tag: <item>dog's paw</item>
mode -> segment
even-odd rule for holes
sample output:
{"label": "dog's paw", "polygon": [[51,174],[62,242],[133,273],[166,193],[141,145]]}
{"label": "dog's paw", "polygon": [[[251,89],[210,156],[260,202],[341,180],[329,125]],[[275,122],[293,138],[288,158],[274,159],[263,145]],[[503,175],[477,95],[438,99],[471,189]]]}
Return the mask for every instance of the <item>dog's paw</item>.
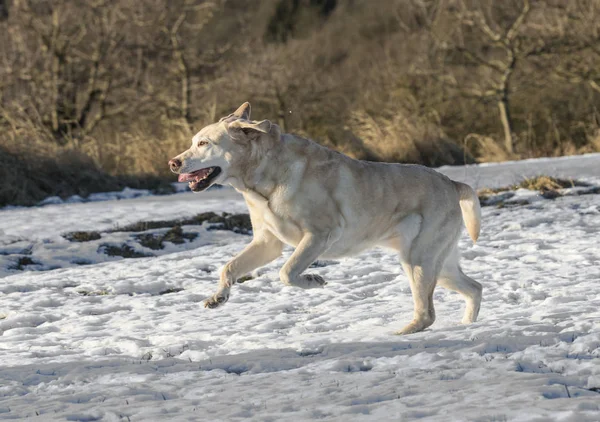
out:
{"label": "dog's paw", "polygon": [[212,297],[205,300],[204,303],[205,308],[210,308],[212,309],[224,304],[224,303],[228,301],[229,297],[229,294],[225,295],[221,293],[217,293],[219,294],[216,294]]}
{"label": "dog's paw", "polygon": [[433,324],[433,320],[414,320],[398,332],[394,333],[397,335],[404,335],[413,334],[424,330]]}
{"label": "dog's paw", "polygon": [[325,286],[327,283],[320,275],[314,274],[305,274],[301,276],[305,288],[316,288]]}

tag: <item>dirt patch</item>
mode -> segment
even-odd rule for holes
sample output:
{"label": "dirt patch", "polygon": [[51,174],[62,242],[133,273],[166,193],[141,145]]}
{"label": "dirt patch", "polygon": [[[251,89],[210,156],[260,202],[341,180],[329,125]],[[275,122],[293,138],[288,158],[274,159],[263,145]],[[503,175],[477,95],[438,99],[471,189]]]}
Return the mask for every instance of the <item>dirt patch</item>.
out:
{"label": "dirt patch", "polygon": [[106,290],[87,291],[85,290],[78,290],[77,293],[83,296],[102,296],[111,295],[109,294],[111,293]]}
{"label": "dirt patch", "polygon": [[[199,235],[195,233],[185,233],[181,227],[185,225],[201,225],[205,223],[209,224],[208,230],[228,230],[238,233],[248,235],[253,231],[249,214],[235,214],[223,213],[219,215],[213,212],[204,212],[190,218],[172,220],[142,221],[102,232],[94,231],[81,231],[71,232],[61,235],[71,242],[87,242],[101,239],[103,233],[127,232],[138,233],[156,229],[170,228],[165,234],[146,233],[134,235],[134,238],[143,246],[155,250],[164,249],[164,242],[179,244],[194,240]],[[102,245],[107,254],[113,256],[136,257],[134,252],[130,251],[130,247],[126,245],[118,247],[107,245]]]}
{"label": "dirt patch", "polygon": [[160,292],[159,291],[159,295],[162,295],[176,293],[180,292],[184,290],[183,288],[171,288],[164,290]]}
{"label": "dirt patch", "polygon": [[87,242],[100,239],[101,237],[100,233],[96,231],[78,231],[74,232],[71,232],[63,235],[64,238],[72,242]]}
{"label": "dirt patch", "polygon": [[155,250],[159,250],[164,248],[164,241],[176,244],[182,244],[188,241],[194,240],[198,235],[197,233],[184,233],[181,226],[176,226],[163,234],[141,234],[134,236],[142,246]]}
{"label": "dirt patch", "polygon": [[[117,227],[102,232],[96,231],[79,231],[66,233],[61,236],[73,242],[87,242],[102,239],[102,233],[128,232],[135,233],[132,237],[142,246],[154,250],[162,250],[165,246],[165,241],[178,245],[194,240],[198,237],[198,233],[185,233],[182,226],[187,225],[197,225],[208,224],[207,230],[227,230],[242,234],[249,235],[253,231],[249,214],[234,214],[224,213],[220,215],[213,212],[204,212],[189,218],[173,220],[142,221],[121,227]],[[125,258],[137,258],[153,256],[136,250],[131,246],[125,243],[119,245],[104,243],[99,246],[98,252],[111,256],[119,256]],[[164,229],[170,229],[163,233],[141,233],[149,230]],[[89,262],[83,261],[81,262],[73,262],[79,265],[84,265]],[[31,265],[24,262],[15,268],[21,269],[22,265]]]}
{"label": "dirt patch", "polygon": [[175,226],[163,235],[163,241],[170,242],[176,244],[182,244],[186,242],[186,240],[191,241],[195,239],[198,235],[198,233],[184,233],[181,226]]}
{"label": "dirt patch", "polygon": [[252,230],[251,220],[248,214],[233,214],[223,213],[221,217],[217,216],[210,219],[208,223],[213,223],[216,224],[208,229],[210,230],[229,230],[237,233],[244,234],[250,234]]}
{"label": "dirt patch", "polygon": [[109,230],[109,232],[141,232],[154,229],[167,228],[171,228],[176,226],[189,225],[200,225],[207,221],[212,222],[212,218],[218,218],[219,216],[213,212],[205,212],[190,218],[184,219],[149,221],[141,221],[124,226]]}
{"label": "dirt patch", "polygon": [[167,228],[174,228],[178,226],[193,225],[201,225],[205,222],[212,225],[208,230],[229,230],[243,234],[249,234],[252,229],[250,218],[248,214],[230,214],[225,212],[220,215],[213,212],[204,212],[190,218],[171,220],[147,221],[141,221],[125,226],[113,228],[107,232],[141,232],[154,229]]}
{"label": "dirt patch", "polygon": [[163,236],[151,234],[141,234],[135,236],[135,239],[143,246],[153,250],[159,250],[164,248],[162,241]]}
{"label": "dirt patch", "polygon": [[497,209],[498,208],[509,208],[513,207],[529,205],[530,203],[529,201],[525,200],[518,200],[516,201],[506,202],[502,201],[496,204]]}
{"label": "dirt patch", "polygon": [[85,265],[90,265],[94,262],[86,259],[75,259],[70,262],[73,263],[73,264],[82,266]]}
{"label": "dirt patch", "polygon": [[110,233],[119,232],[141,232],[149,230],[165,228],[173,227],[180,220],[166,221],[162,221],[142,221],[130,224],[130,225],[120,227],[119,225],[113,229],[106,231]]}
{"label": "dirt patch", "polygon": [[40,265],[28,256],[23,256],[19,257],[16,263],[11,269],[14,269],[22,271],[26,267],[30,265]]}
{"label": "dirt patch", "polygon": [[98,252],[103,253],[110,256],[119,256],[125,258],[137,258],[148,257],[153,256],[146,254],[142,253],[135,250],[130,246],[126,244],[118,245],[114,245],[104,244],[99,247]]}

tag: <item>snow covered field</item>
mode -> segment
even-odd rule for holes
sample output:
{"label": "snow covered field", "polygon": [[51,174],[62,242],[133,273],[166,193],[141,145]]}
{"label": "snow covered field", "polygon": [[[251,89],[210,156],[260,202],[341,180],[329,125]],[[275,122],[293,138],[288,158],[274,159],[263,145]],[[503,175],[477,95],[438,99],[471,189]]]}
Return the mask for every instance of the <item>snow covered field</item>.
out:
{"label": "snow covered field", "polygon": [[[438,288],[435,293],[437,321],[428,331],[400,338],[391,334],[412,319],[412,301],[408,283],[394,254],[378,248],[355,258],[317,262],[311,270],[329,281],[323,290],[301,290],[283,286],[277,276],[284,257],[252,274],[254,278],[234,287],[228,304],[215,310],[204,309],[201,301],[215,290],[218,269],[250,240],[249,236],[209,223],[181,227],[191,237],[178,244],[165,241],[162,250],[142,246],[138,233],[117,229],[135,222],[187,218],[206,211],[235,213],[246,212],[242,198],[228,188],[195,195],[188,193],[97,202],[56,204],[30,208],[6,208],[0,214],[0,420],[227,421],[231,420],[282,421],[328,420],[335,421],[463,420],[476,421],[600,421],[600,195],[565,196],[549,201],[530,191],[517,191],[514,198],[527,199],[529,205],[483,208],[483,234],[475,246],[464,235],[461,241],[463,270],[484,285],[484,299],[478,323],[461,326],[463,301],[457,294]],[[579,157],[440,169],[455,179],[471,182],[476,188],[509,185],[528,175],[549,174],[600,184],[600,154]],[[128,259],[104,254],[105,245],[126,245],[147,257]],[[60,235],[78,230],[99,231],[100,239],[74,243]],[[169,230],[157,227],[143,233],[159,237]]]}

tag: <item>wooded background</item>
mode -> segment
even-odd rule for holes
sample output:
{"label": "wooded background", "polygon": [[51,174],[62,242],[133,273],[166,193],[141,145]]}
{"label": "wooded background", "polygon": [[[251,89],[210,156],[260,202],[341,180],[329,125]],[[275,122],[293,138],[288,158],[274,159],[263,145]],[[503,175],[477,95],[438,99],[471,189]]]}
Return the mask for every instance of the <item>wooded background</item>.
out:
{"label": "wooded background", "polygon": [[273,120],[286,131],[299,134],[360,159],[420,163],[432,166],[600,151],[600,0],[71,0],[0,0],[0,204],[32,204],[49,195],[81,194],[130,186],[156,187],[175,178],[168,173],[167,160],[187,147],[194,132],[250,100],[254,118]]}

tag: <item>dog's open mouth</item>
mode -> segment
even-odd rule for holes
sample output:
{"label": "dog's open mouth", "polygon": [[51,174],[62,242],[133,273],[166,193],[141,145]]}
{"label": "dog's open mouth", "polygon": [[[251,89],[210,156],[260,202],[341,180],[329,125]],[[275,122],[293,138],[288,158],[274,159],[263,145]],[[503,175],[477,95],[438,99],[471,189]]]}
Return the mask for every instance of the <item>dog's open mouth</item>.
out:
{"label": "dog's open mouth", "polygon": [[184,173],[179,175],[178,180],[180,182],[189,182],[190,189],[194,192],[199,192],[204,190],[208,188],[220,173],[221,171],[220,167],[210,167],[195,171],[191,173]]}

